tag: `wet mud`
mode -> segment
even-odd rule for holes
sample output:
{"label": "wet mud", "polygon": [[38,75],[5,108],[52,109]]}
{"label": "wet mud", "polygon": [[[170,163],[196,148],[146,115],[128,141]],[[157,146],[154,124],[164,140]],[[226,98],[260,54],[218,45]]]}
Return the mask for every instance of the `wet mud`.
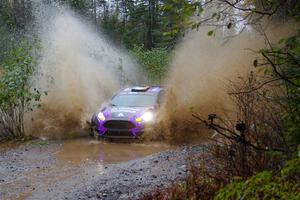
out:
{"label": "wet mud", "polygon": [[157,143],[140,144],[138,143],[114,143],[102,142],[85,139],[76,139],[58,142],[36,141],[30,143],[16,148],[0,152],[0,199],[137,199],[144,195],[160,187],[164,187],[185,176],[186,168],[186,158],[193,151],[193,155],[197,152],[201,152],[201,147],[193,148],[169,146],[165,144]]}
{"label": "wet mud", "polygon": [[131,143],[128,141],[122,143],[118,142],[99,141],[86,139],[76,139],[70,140],[64,142],[60,151],[55,156],[61,161],[76,163],[80,163],[84,161],[96,161],[105,164],[118,163],[136,159],[141,158],[154,153],[166,151],[175,148],[169,145],[162,143]]}

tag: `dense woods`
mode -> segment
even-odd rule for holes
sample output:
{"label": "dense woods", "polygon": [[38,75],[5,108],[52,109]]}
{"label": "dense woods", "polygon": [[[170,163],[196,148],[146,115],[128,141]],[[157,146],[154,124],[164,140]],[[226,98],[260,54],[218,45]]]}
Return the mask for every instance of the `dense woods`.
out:
{"label": "dense woods", "polygon": [[[208,128],[218,133],[218,138],[212,142],[209,152],[214,156],[213,167],[209,167],[204,164],[200,166],[190,166],[189,176],[185,182],[179,183],[175,186],[146,197],[146,199],[300,199],[300,170],[299,166],[300,142],[300,31],[284,38],[278,38],[277,44],[271,44],[266,36],[266,48],[254,50],[260,58],[253,61],[253,71],[228,87],[228,93],[231,97],[238,113],[238,119],[221,119],[211,114],[208,119],[202,117],[204,113],[193,113],[193,116]],[[162,83],[167,73],[170,53],[187,31],[195,31],[205,25],[211,28],[204,37],[213,37],[216,31],[222,29],[236,29],[235,34],[239,35],[248,25],[261,27],[261,22],[275,22],[279,24],[292,23],[299,28],[300,12],[300,4],[298,0],[255,0],[251,1],[231,0],[188,1],[182,0],[62,0],[44,0],[43,2],[52,6],[66,6],[92,24],[117,46],[128,50],[146,72],[149,79],[154,83]],[[26,111],[39,106],[40,97],[48,93],[31,87],[30,78],[34,72],[38,54],[39,42],[31,28],[35,25],[34,13],[39,6],[30,0],[1,0],[0,6],[0,122],[1,134],[11,138],[20,138],[24,136],[23,118]]]}
{"label": "dense woods", "polygon": [[[176,11],[167,7],[169,1],[158,1],[154,0],[144,1],[130,1],[124,0],[120,1],[90,0],[65,0],[60,1],[43,1],[46,3],[57,6],[62,5],[68,6],[78,14],[85,18],[91,23],[92,23],[108,36],[114,39],[116,44],[131,48],[135,45],[142,46],[146,49],[159,48],[172,48],[175,44],[178,38],[183,31],[183,26],[179,26],[185,19],[182,18],[176,15]],[[1,21],[10,29],[25,29],[27,25],[31,23],[34,17],[32,13],[35,6],[33,1],[28,1],[1,1]],[[183,3],[179,2],[177,6],[179,9]]]}

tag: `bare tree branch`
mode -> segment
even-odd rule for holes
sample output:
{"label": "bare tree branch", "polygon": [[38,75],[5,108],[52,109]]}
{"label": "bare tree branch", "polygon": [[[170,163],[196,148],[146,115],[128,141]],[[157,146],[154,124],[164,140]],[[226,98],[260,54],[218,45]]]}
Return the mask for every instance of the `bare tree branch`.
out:
{"label": "bare tree branch", "polygon": [[243,94],[250,93],[257,90],[261,89],[263,87],[268,84],[276,81],[281,80],[281,78],[277,78],[269,80],[268,80],[262,83],[256,87],[255,87],[250,90],[237,92],[233,92],[227,93],[230,95],[234,95]]}
{"label": "bare tree branch", "polygon": [[280,77],[280,78],[294,86],[299,87],[300,87],[300,85],[296,83],[292,82],[294,81],[289,80],[289,78],[284,76],[284,75],[279,72],[274,62],[267,56],[265,52],[262,52],[263,57],[267,60],[272,67],[274,72],[276,72],[274,73]]}
{"label": "bare tree branch", "polygon": [[250,12],[262,15],[266,15],[270,16],[275,14],[280,6],[281,5],[276,6],[274,10],[272,12],[268,12],[260,10],[258,10],[250,8],[243,8],[236,5],[241,1],[236,1],[233,3],[229,2],[231,1],[226,0],[222,0],[222,1],[236,9],[242,11],[246,12]]}

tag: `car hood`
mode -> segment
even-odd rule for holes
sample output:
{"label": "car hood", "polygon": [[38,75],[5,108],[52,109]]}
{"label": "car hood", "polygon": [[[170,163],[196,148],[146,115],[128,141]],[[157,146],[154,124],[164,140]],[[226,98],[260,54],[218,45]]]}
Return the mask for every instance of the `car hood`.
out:
{"label": "car hood", "polygon": [[139,117],[144,113],[149,110],[153,110],[153,108],[151,107],[124,107],[111,106],[104,108],[102,111],[107,119],[120,120],[130,120],[134,118]]}

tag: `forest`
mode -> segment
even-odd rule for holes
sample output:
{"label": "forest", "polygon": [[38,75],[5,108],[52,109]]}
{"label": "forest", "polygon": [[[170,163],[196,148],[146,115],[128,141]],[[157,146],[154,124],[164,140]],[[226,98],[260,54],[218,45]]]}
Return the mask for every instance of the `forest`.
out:
{"label": "forest", "polygon": [[[52,9],[58,9],[57,13],[67,11],[72,16],[76,16],[82,24],[81,29],[91,29],[93,34],[78,32],[79,37],[102,37],[109,44],[96,50],[112,47],[114,54],[120,54],[120,58],[112,57],[116,68],[102,77],[120,73],[121,78],[113,78],[116,84],[106,79],[106,83],[100,83],[101,103],[122,85],[134,82],[130,77],[139,78],[153,85],[164,85],[166,89],[166,101],[162,108],[163,118],[158,130],[151,139],[168,143],[190,145],[185,139],[187,132],[197,136],[202,134],[209,138],[198,143],[204,144],[205,156],[191,155],[186,161],[188,168],[185,178],[165,187],[157,188],[139,199],[293,199],[300,199],[300,1],[296,0],[119,0],[42,0],[38,2],[31,0],[0,0],[0,144],[23,143],[36,139],[36,135],[26,129],[26,123],[32,123],[28,119],[48,113],[52,114],[63,123],[78,127],[83,118],[83,113],[80,119],[67,117],[75,113],[65,111],[63,118],[57,114],[59,107],[48,107],[47,102],[58,101],[57,105],[64,106],[68,104],[59,104],[60,96],[51,96],[53,91],[35,83],[35,78],[39,76],[42,63],[57,65],[59,57],[54,53],[64,48],[55,43],[55,50],[45,53],[45,39],[41,37],[40,28],[41,20],[45,25],[55,19]],[[93,64],[89,58],[99,61],[110,53],[101,55],[93,52],[91,44],[82,52],[93,55],[86,60]],[[80,103],[94,105],[91,101],[79,101],[79,112],[90,112],[89,107],[81,107]],[[141,73],[132,72],[126,64],[127,60],[138,69]],[[57,57],[50,62],[44,58],[51,53]],[[31,115],[35,110],[41,110],[43,114]],[[62,58],[68,59],[68,53],[64,51]],[[84,39],[80,48],[90,41]],[[212,61],[218,63],[218,68],[211,65]],[[63,15],[62,19],[68,19],[69,15]],[[56,82],[55,77],[50,77],[51,81]],[[111,61],[103,62],[104,67]],[[247,55],[240,53],[246,49]],[[236,71],[243,71],[238,76]],[[70,35],[61,40],[67,40]],[[70,21],[77,26],[77,22]],[[203,45],[201,49],[196,45]],[[71,129],[58,129],[65,131]],[[67,49],[72,50],[72,46]]]}

